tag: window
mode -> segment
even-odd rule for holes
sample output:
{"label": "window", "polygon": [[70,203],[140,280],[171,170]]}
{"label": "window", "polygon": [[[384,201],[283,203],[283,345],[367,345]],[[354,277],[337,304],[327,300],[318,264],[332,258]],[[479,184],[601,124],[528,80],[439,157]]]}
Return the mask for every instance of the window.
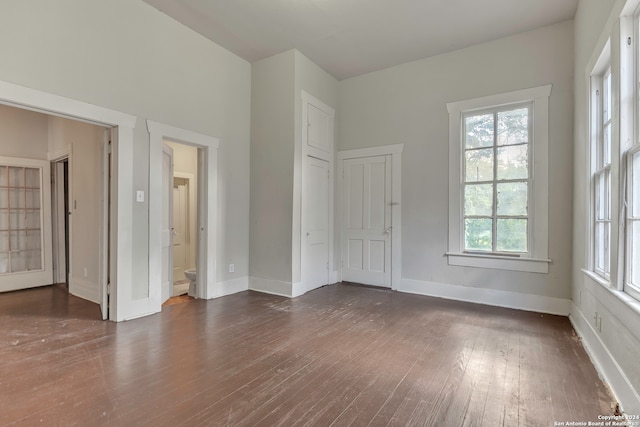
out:
{"label": "window", "polygon": [[524,105],[512,106],[476,113],[468,113],[463,116],[464,160],[463,176],[464,250],[468,252],[511,253],[528,253],[529,244],[528,210],[530,187],[529,154],[531,103]]}
{"label": "window", "polygon": [[548,103],[551,85],[451,103],[448,104],[450,127],[449,228],[449,250],[447,254],[450,265],[478,267],[544,273],[548,272],[548,162]]}
{"label": "window", "polygon": [[594,256],[593,271],[608,281],[610,277],[611,207],[611,127],[612,123],[611,112],[611,71],[607,70],[603,75],[593,79],[596,88],[595,93],[595,98],[593,103],[596,128],[594,130],[595,140],[592,146],[592,159],[594,166],[592,177],[594,219],[593,226],[593,252]]}

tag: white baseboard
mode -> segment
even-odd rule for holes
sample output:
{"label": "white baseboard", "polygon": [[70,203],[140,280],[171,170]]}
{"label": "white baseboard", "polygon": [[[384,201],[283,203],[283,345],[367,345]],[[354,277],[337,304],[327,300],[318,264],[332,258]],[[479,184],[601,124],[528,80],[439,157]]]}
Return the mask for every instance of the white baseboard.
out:
{"label": "white baseboard", "polygon": [[229,295],[248,290],[249,288],[249,276],[245,276],[241,277],[216,283],[213,290],[209,294],[211,298],[218,298],[224,296]]}
{"label": "white baseboard", "polygon": [[438,297],[455,300],[538,312],[552,314],[568,316],[571,308],[571,300],[567,299],[491,289],[447,284],[403,278],[396,291]]}
{"label": "white baseboard", "polygon": [[257,277],[249,277],[249,289],[256,291],[275,295],[289,297],[293,297],[293,291],[291,282],[286,282],[277,280],[261,278]]}
{"label": "white baseboard", "polygon": [[100,285],[85,278],[77,278],[70,275],[69,278],[69,293],[92,302],[99,304],[100,302],[99,293],[100,295]]}
{"label": "white baseboard", "polygon": [[640,414],[640,396],[637,390],[635,390],[630,380],[624,373],[596,332],[577,305],[572,304],[571,314],[569,317],[574,328],[582,340],[582,342],[597,371],[608,385],[624,412],[628,414]]}

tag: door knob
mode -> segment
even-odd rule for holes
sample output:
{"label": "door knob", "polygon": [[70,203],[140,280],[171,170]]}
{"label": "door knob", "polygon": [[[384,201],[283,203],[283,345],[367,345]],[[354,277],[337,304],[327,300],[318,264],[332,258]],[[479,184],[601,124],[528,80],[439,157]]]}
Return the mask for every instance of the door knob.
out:
{"label": "door knob", "polygon": [[391,232],[392,228],[393,227],[389,227],[385,229],[384,232],[385,234],[389,234]]}

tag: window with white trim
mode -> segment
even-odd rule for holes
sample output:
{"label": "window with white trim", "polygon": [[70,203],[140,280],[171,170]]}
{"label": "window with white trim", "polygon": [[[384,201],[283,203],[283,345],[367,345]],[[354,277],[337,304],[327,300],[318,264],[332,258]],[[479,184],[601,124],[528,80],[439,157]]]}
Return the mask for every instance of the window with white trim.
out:
{"label": "window with white trim", "polygon": [[[634,142],[622,157],[626,159],[626,177],[627,191],[626,195],[625,256],[625,279],[623,283],[624,292],[636,299],[640,300],[640,49],[636,42],[634,63],[635,77],[633,82],[635,105],[634,117],[635,127],[635,135]],[[635,39],[640,40],[640,11],[637,11],[634,18]]]}
{"label": "window with white trim", "polygon": [[611,137],[612,120],[611,115],[611,70],[607,69],[603,74],[592,78],[595,89],[592,105],[594,109],[592,113],[595,118],[594,140],[592,144],[592,161],[594,166],[592,171],[593,205],[593,271],[606,280],[610,279],[610,265],[611,255],[610,251],[611,233]]}
{"label": "window with white trim", "polygon": [[548,272],[548,133],[548,107],[551,85],[457,102],[448,103],[450,126],[449,229],[449,250],[447,254],[450,265],[454,265],[544,273]]}

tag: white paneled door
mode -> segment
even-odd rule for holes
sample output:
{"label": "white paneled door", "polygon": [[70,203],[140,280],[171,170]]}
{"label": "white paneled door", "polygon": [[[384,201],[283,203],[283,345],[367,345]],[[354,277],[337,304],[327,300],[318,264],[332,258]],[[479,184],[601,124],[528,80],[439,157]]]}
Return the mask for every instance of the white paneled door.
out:
{"label": "white paneled door", "polygon": [[168,145],[163,143],[163,151],[162,198],[162,226],[161,231],[162,253],[161,299],[164,303],[173,293],[173,207],[173,173],[174,169],[173,156],[173,149]]}
{"label": "white paneled door", "polygon": [[310,288],[320,287],[329,283],[329,170],[329,162],[312,157],[306,156],[303,168],[304,177],[302,224],[302,239],[301,264],[305,284]]}
{"label": "white paneled door", "polygon": [[52,284],[53,278],[51,226],[51,188],[49,184],[49,162],[38,160],[20,158],[0,157],[0,292],[22,289]]}
{"label": "white paneled door", "polygon": [[352,282],[385,287],[391,287],[391,178],[391,155],[343,160],[343,189],[342,187],[343,203],[343,234],[342,255],[343,259],[342,280]]}

